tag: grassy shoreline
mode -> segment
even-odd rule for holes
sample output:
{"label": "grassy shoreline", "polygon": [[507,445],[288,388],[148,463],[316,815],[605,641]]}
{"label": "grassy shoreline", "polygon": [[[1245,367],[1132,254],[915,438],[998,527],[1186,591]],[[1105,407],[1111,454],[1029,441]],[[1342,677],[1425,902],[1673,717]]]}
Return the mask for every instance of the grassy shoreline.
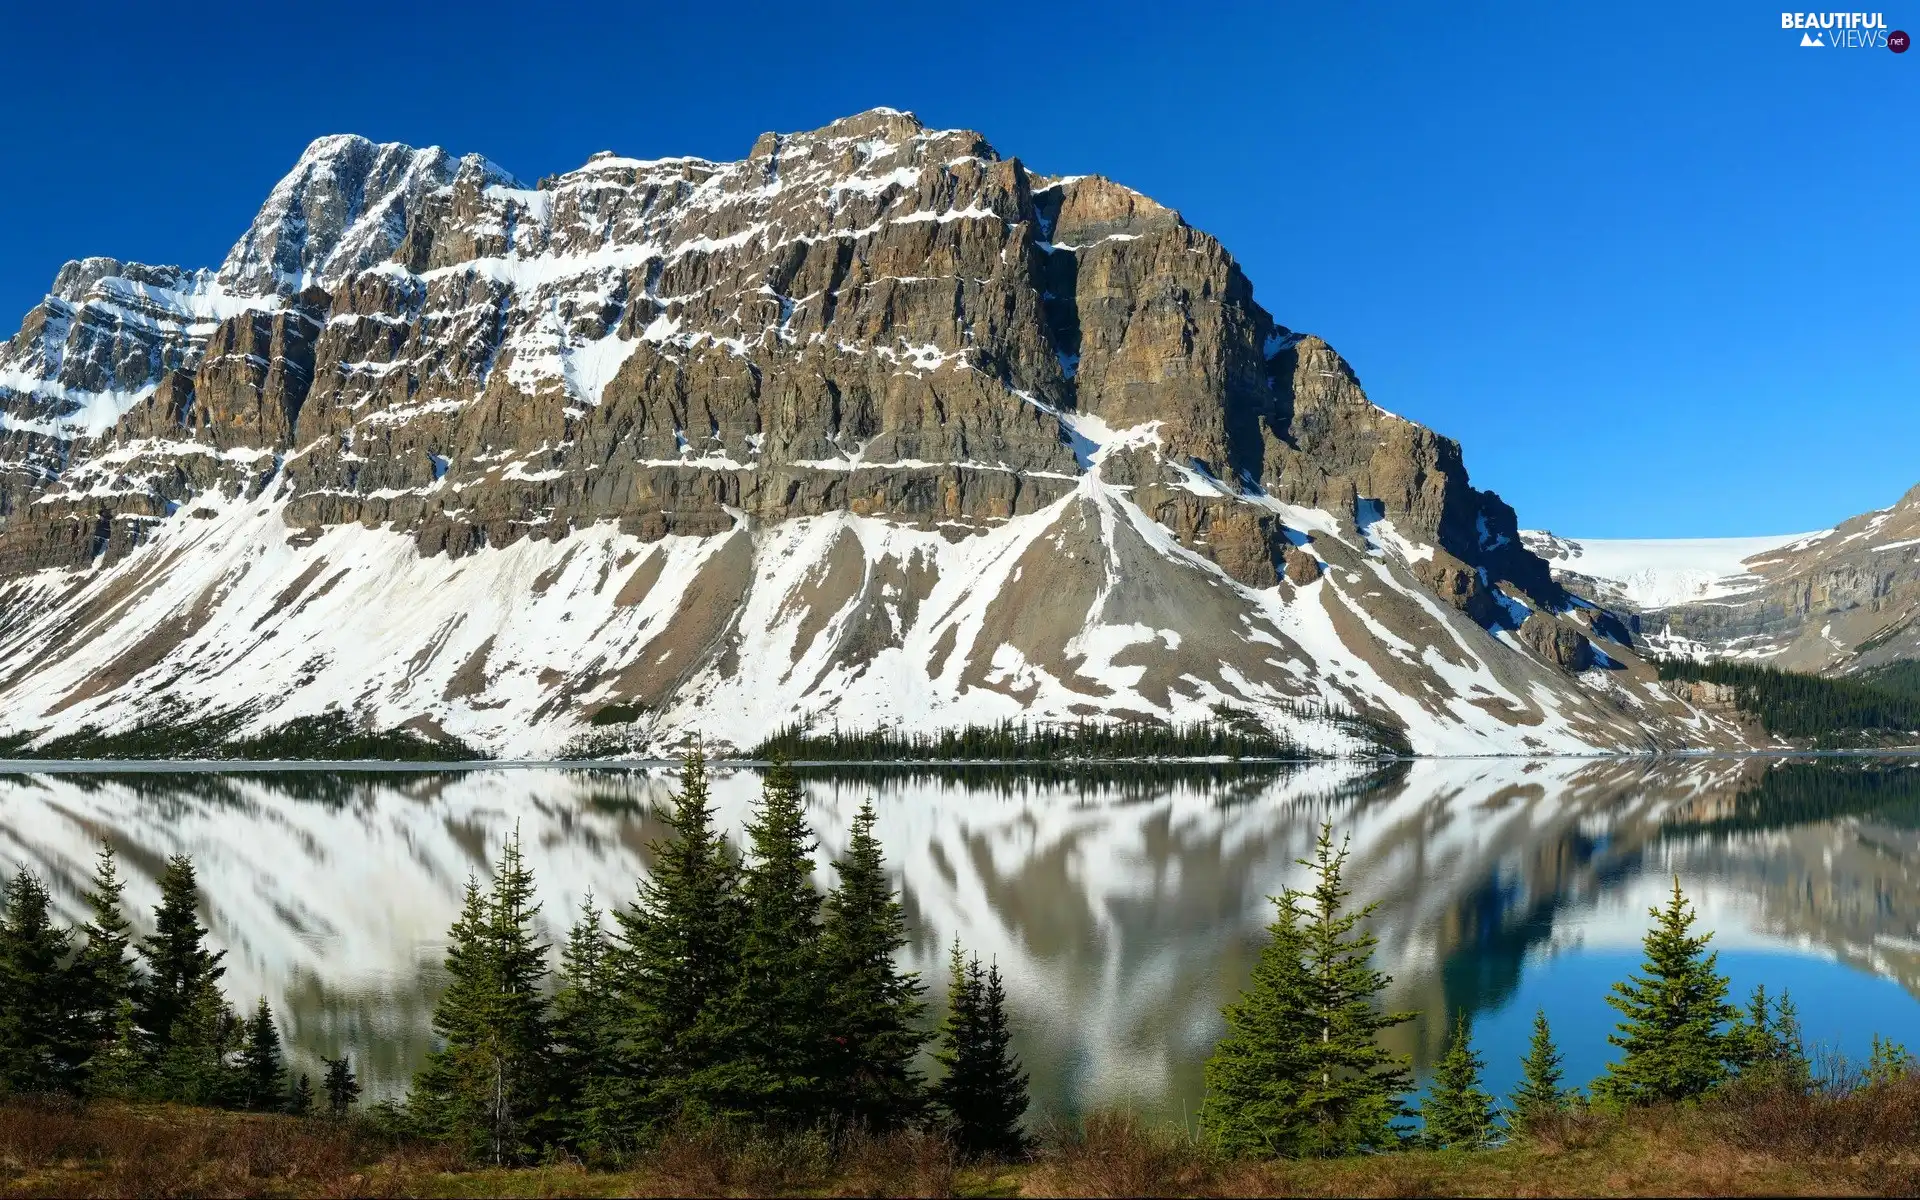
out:
{"label": "grassy shoreline", "polygon": [[1126,1113],[1097,1113],[1075,1128],[1049,1131],[1033,1158],[1015,1163],[963,1163],[944,1142],[920,1133],[873,1139],[709,1131],[674,1134],[632,1161],[605,1168],[567,1161],[532,1167],[500,1168],[464,1163],[446,1146],[397,1138],[372,1121],[264,1116],[160,1105],[0,1104],[0,1196],[297,1195],[543,1196],[768,1195],[794,1196],[1459,1195],[1509,1196],[1913,1194],[1920,1183],[1920,1084],[1908,1083],[1875,1098],[1873,1113],[1846,1101],[1754,1092],[1722,1103],[1574,1116],[1525,1140],[1485,1152],[1415,1151],[1326,1160],[1254,1161],[1218,1159],[1174,1129],[1154,1129]]}

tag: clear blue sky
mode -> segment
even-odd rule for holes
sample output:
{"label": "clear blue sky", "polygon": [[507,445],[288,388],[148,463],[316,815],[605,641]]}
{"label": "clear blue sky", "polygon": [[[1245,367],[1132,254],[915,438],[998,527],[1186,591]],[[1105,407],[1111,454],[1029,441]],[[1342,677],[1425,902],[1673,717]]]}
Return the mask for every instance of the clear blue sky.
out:
{"label": "clear blue sky", "polygon": [[[578,165],[594,150],[739,158],[761,130],[801,130],[876,104],[911,109],[931,125],[972,128],[1042,172],[1101,172],[1146,192],[1224,240],[1278,320],[1325,336],[1350,359],[1376,402],[1462,440],[1475,482],[1502,492],[1527,524],[1585,536],[1739,535],[1810,529],[1891,501],[1920,479],[1920,168],[1920,52],[1802,49],[1773,9],[1751,4],[1621,5],[1313,3],[1136,5],[574,5],[543,1],[449,6],[36,4],[8,14],[0,106],[0,308],[10,329],[67,258],[96,254],[184,265],[214,265],[306,142],[333,131],[483,153],[527,179]],[[1920,32],[1920,1],[1887,22]]]}

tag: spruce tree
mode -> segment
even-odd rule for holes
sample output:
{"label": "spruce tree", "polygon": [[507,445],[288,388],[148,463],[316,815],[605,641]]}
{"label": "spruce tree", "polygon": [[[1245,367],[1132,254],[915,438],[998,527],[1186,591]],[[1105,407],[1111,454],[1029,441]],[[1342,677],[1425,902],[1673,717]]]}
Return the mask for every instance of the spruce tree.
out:
{"label": "spruce tree", "polygon": [[949,950],[946,1013],[936,1033],[935,1059],[943,1069],[942,1077],[932,1085],[931,1099],[942,1113],[949,1132],[953,1131],[974,1107],[971,1064],[978,1059],[981,995],[984,979],[975,979],[957,936]]}
{"label": "spruce tree", "polygon": [[289,1094],[286,1110],[290,1115],[302,1117],[310,1115],[315,1099],[315,1093],[310,1076],[303,1071],[297,1078]]}
{"label": "spruce tree", "polygon": [[98,855],[93,882],[85,896],[90,918],[81,931],[85,941],[73,961],[74,1015],[79,1026],[85,1057],[85,1091],[93,1097],[127,1097],[140,1089],[143,1051],[135,1022],[133,1003],[138,981],[136,961],[130,956],[131,932],[123,911],[124,884],[119,880],[115,855],[110,845],[103,843]]}
{"label": "spruce tree", "polygon": [[202,979],[194,983],[182,1009],[171,1020],[165,1045],[159,1050],[149,1088],[155,1098],[202,1106],[233,1107],[243,1103],[245,1083],[233,1060],[243,1050],[245,1027],[212,980]]}
{"label": "spruce tree", "polygon": [[49,896],[38,877],[23,869],[6,882],[0,912],[0,1090],[26,1094],[52,1094],[76,1090],[78,1066],[84,1055],[72,1013],[71,979],[64,965],[70,948],[70,935],[54,923]]}
{"label": "spruce tree", "polygon": [[616,1090],[621,1076],[616,1056],[620,1010],[602,915],[589,892],[563,953],[558,987],[554,998],[552,1029],[556,1088],[555,1119],[573,1145],[590,1153],[610,1151],[622,1141]]}
{"label": "spruce tree", "polygon": [[161,900],[154,910],[155,932],[140,943],[147,973],[136,998],[135,1018],[142,1035],[155,1054],[164,1056],[174,1040],[174,1023],[195,1006],[206,1007],[204,993],[224,976],[224,951],[210,951],[206,945],[208,930],[200,924],[197,913],[199,898],[194,868],[188,856],[172,856],[160,880]]}
{"label": "spruce tree", "polygon": [[1697,918],[1675,878],[1672,895],[1665,907],[1649,909],[1655,923],[1645,937],[1642,973],[1614,985],[1607,1001],[1624,1017],[1608,1040],[1625,1052],[1594,1085],[1595,1098],[1620,1105],[1691,1099],[1703,1095],[1725,1081],[1744,1056],[1748,1040],[1737,1026],[1738,1012],[1727,1002],[1728,980],[1717,972],[1717,954],[1706,952],[1711,933],[1694,936],[1690,931]]}
{"label": "spruce tree", "polygon": [[264,1112],[279,1111],[286,1107],[288,1099],[286,1072],[282,1061],[281,1040],[268,1000],[263,996],[258,999],[252,1018],[247,1021],[239,1066],[239,1105],[249,1111]]}
{"label": "spruce tree", "polygon": [[524,863],[517,832],[504,846],[490,889],[483,895],[476,880],[469,880],[461,914],[450,930],[446,967],[450,984],[435,1009],[433,1024],[440,1043],[416,1079],[414,1104],[426,1128],[495,1163],[519,1162],[533,1150],[551,1081],[548,1069],[548,1005],[542,990],[548,948],[537,940],[532,873]]}
{"label": "spruce tree", "polygon": [[805,820],[801,791],[790,768],[776,760],[764,780],[760,807],[747,830],[752,855],[741,879],[742,918],[738,965],[729,992],[701,1016],[701,1030],[716,1057],[689,1080],[689,1096],[703,1114],[793,1126],[811,1125],[827,1114],[831,1035],[818,920],[822,900],[812,881],[815,840]]}
{"label": "spruce tree", "polygon": [[1807,1055],[1794,1004],[1784,988],[1777,1001],[1769,1001],[1764,985],[1757,985],[1750,997],[1744,1019],[1738,1021],[1730,1032],[1730,1039],[1737,1047],[1737,1059],[1731,1060],[1742,1079],[1804,1092],[1812,1085],[1811,1064]]}
{"label": "spruce tree", "polygon": [[492,1080],[485,1061],[490,1041],[488,1023],[493,1005],[494,966],[491,960],[489,902],[476,877],[468,876],[459,915],[450,928],[444,965],[448,983],[435,1007],[432,1024],[438,1043],[416,1076],[407,1105],[426,1132],[465,1143],[470,1152],[491,1153],[489,1106]]}
{"label": "spruce tree", "polygon": [[1376,939],[1360,927],[1377,906],[1346,910],[1350,889],[1342,879],[1348,848],[1334,851],[1330,824],[1321,827],[1313,860],[1298,860],[1315,875],[1311,891],[1287,890],[1274,899],[1277,916],[1248,991],[1224,1010],[1229,1030],[1206,1065],[1208,1093],[1202,1119],[1215,1143],[1230,1153],[1299,1156],[1338,1155],[1398,1145],[1394,1122],[1404,1112],[1399,1096],[1412,1084],[1406,1062],[1379,1044],[1381,1032],[1411,1019],[1413,1014],[1381,1012],[1377,1001],[1392,979],[1371,965]]}
{"label": "spruce tree", "polygon": [[550,1085],[549,1006],[545,991],[549,946],[537,939],[538,909],[532,872],[525,864],[517,831],[504,847],[492,886],[490,906],[490,957],[494,987],[489,1010],[488,1064],[491,1070],[491,1119],[495,1161],[503,1162],[526,1152]]}
{"label": "spruce tree", "polygon": [[1868,1088],[1887,1087],[1905,1080],[1914,1069],[1914,1058],[1902,1043],[1876,1033],[1872,1035],[1870,1056],[1864,1072],[1863,1083]]}
{"label": "spruce tree", "polygon": [[1305,1102],[1313,1081],[1305,1049],[1318,1033],[1311,1019],[1313,993],[1299,911],[1291,893],[1275,898],[1275,916],[1246,990],[1223,1010],[1228,1030],[1205,1065],[1206,1094],[1201,1121],[1209,1138],[1228,1154],[1276,1157],[1300,1152],[1306,1118]]}
{"label": "spruce tree", "polygon": [[1522,1079],[1509,1101],[1515,1127],[1523,1132],[1549,1116],[1567,1110],[1571,1097],[1563,1085],[1564,1071],[1561,1055],[1553,1041],[1545,1011],[1537,1009],[1528,1051],[1522,1062]]}
{"label": "spruce tree", "polygon": [[338,1058],[323,1058],[324,1067],[323,1088],[327,1096],[329,1115],[337,1118],[346,1116],[361,1095],[362,1089],[353,1072],[350,1057],[344,1055]]}
{"label": "spruce tree", "polygon": [[856,815],[846,856],[834,863],[839,882],[825,903],[823,955],[832,1028],[830,1082],[832,1112],[839,1121],[878,1133],[917,1122],[925,1102],[923,1081],[913,1062],[931,1036],[916,1028],[926,1006],[921,999],[924,989],[916,974],[899,971],[894,960],[907,941],[904,912],[887,876],[881,846],[873,832],[876,816],[870,800]]}
{"label": "spruce tree", "polygon": [[673,836],[650,847],[654,865],[633,903],[618,912],[613,966],[621,998],[619,1029],[625,1127],[634,1131],[670,1118],[686,1104],[690,1079],[715,1061],[710,1012],[732,989],[739,953],[740,926],[739,867],[715,823],[702,750],[697,747],[684,759],[681,788],[663,817]]}
{"label": "spruce tree", "polygon": [[1804,1092],[1813,1086],[1812,1068],[1796,1006],[1784,987],[1776,1006],[1774,1023],[1771,1029],[1777,1076],[1790,1086]]}
{"label": "spruce tree", "polygon": [[[974,1126],[973,1143],[980,1151],[1007,1156],[1025,1152],[1032,1143],[1021,1128],[1021,1121],[1030,1105],[1028,1078],[1012,1048],[1012,1034],[1003,981],[996,962],[989,964],[980,990],[980,1063],[977,1094],[984,1100]],[[978,977],[979,967],[977,959],[969,969]]]}
{"label": "spruce tree", "polygon": [[946,1071],[932,1089],[932,1099],[941,1111],[946,1131],[963,1154],[1011,1157],[1024,1152],[1031,1144],[1020,1123],[1029,1105],[1028,1078],[1011,1048],[1011,1030],[1005,1007],[1004,987],[996,965],[984,970],[977,956],[965,958],[957,941],[951,952],[948,1014],[941,1027],[936,1058]]}
{"label": "spruce tree", "polygon": [[1487,1148],[1495,1138],[1497,1121],[1493,1097],[1481,1086],[1484,1063],[1471,1046],[1471,1024],[1464,1009],[1458,1013],[1445,1050],[1437,1065],[1428,1094],[1418,1110],[1425,1126],[1420,1140],[1430,1148],[1476,1150]]}

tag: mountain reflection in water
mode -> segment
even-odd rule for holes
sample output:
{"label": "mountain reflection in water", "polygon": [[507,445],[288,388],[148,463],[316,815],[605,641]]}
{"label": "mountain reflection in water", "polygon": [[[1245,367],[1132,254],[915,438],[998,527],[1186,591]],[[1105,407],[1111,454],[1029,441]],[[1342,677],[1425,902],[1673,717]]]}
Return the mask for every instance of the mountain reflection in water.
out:
{"label": "mountain reflection in water", "polygon": [[[870,795],[915,935],[907,953],[939,994],[945,947],[956,935],[1005,971],[1038,1106],[1060,1113],[1116,1102],[1167,1115],[1192,1114],[1201,1095],[1200,1066],[1221,1028],[1219,1009],[1245,981],[1271,916],[1268,896],[1304,878],[1297,864],[1325,819],[1351,838],[1356,902],[1379,901],[1380,964],[1395,977],[1390,1005],[1424,1015],[1395,1033],[1419,1066],[1435,1058],[1449,1010],[1498,1011],[1530,973],[1560,955],[1634,950],[1653,904],[1677,873],[1722,948],[1794,955],[1789,961],[1883,976],[1920,995],[1920,765],[1911,760],[1687,759],[1428,760],[1372,765],[1076,771],[839,769],[805,775],[822,868],[843,849],[853,811]],[[145,920],[167,855],[192,854],[236,1006],[264,993],[281,1010],[302,1067],[349,1048],[374,1094],[397,1095],[426,1051],[444,936],[469,873],[485,876],[503,838],[518,826],[538,881],[549,938],[557,942],[590,890],[603,906],[627,902],[664,828],[652,811],[673,783],[665,771],[491,769],[471,772],[68,773],[0,774],[0,859],[37,870],[74,920],[99,839],[115,845],[138,918]],[[755,771],[716,772],[714,789],[725,826],[738,836],[759,790]],[[1605,1029],[1562,1029],[1560,1038],[1602,1039]],[[1810,1029],[1845,1015],[1804,1012]]]}

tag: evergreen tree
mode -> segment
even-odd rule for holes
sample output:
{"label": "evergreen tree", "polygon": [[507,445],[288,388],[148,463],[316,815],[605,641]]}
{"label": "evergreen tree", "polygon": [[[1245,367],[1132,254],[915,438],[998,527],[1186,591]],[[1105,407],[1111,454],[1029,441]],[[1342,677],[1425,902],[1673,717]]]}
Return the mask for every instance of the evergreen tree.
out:
{"label": "evergreen tree", "polygon": [[1757,984],[1750,996],[1744,1019],[1737,1018],[1732,1032],[1738,1040],[1739,1052],[1738,1065],[1742,1074],[1746,1074],[1767,1061],[1774,1055],[1775,1045],[1771,1029],[1773,1011],[1764,984]]}
{"label": "evergreen tree", "polygon": [[286,1107],[288,1099],[286,1072],[282,1060],[281,1039],[269,1004],[264,996],[258,999],[255,1011],[246,1024],[239,1066],[239,1101],[242,1108],[259,1112],[279,1111]]}
{"label": "evergreen tree", "polygon": [[1693,935],[1689,932],[1697,918],[1675,878],[1670,902],[1649,912],[1656,922],[1645,937],[1642,973],[1614,985],[1607,1001],[1624,1016],[1609,1040],[1625,1052],[1594,1085],[1595,1098],[1619,1104],[1682,1100],[1701,1096],[1723,1082],[1746,1054],[1747,1037],[1737,1026],[1738,1012],[1727,1002],[1728,980],[1716,971],[1717,955],[1705,951],[1712,934]]}
{"label": "evergreen tree", "polygon": [[64,966],[70,947],[70,935],[54,923],[49,896],[38,877],[23,869],[6,882],[0,916],[0,1090],[30,1094],[50,1094],[75,1090],[78,1065],[84,1056],[72,1017],[70,978]]}
{"label": "evergreen tree", "polygon": [[[197,881],[191,860],[184,855],[170,858],[160,881],[161,900],[155,911],[155,933],[140,944],[147,971],[136,998],[135,1018],[142,1035],[154,1053],[164,1056],[174,1040],[174,1023],[196,1005],[206,1008],[204,993],[224,976],[224,951],[210,951],[205,943],[209,931],[199,923]],[[205,1035],[209,1030],[202,1026],[197,1033]]]}
{"label": "evergreen tree", "polygon": [[211,980],[202,979],[194,983],[182,1009],[170,1021],[167,1040],[159,1051],[147,1089],[154,1097],[192,1105],[230,1107],[243,1103],[245,1083],[232,1061],[244,1048],[244,1025]]}
{"label": "evergreen tree", "polygon": [[1249,987],[1223,1011],[1229,1029],[1204,1067],[1208,1094],[1202,1108],[1202,1124],[1210,1138],[1229,1154],[1276,1156],[1297,1153],[1301,1148],[1311,1086],[1314,1082],[1306,1047],[1318,1034],[1310,1017],[1315,995],[1306,963],[1306,945],[1293,892],[1274,899],[1276,917],[1268,929],[1269,938],[1253,968]]}
{"label": "evergreen tree", "polygon": [[92,886],[84,897],[90,916],[81,931],[86,940],[73,961],[74,1011],[85,1058],[85,1091],[95,1097],[126,1097],[138,1091],[143,1070],[143,1050],[135,1023],[133,1002],[138,982],[137,965],[131,955],[131,929],[123,913],[124,884],[118,878],[116,858],[110,845],[103,843],[98,855]]}
{"label": "evergreen tree", "polygon": [[1803,1093],[1813,1087],[1813,1071],[1796,1006],[1784,987],[1776,1008],[1774,1032],[1776,1071],[1783,1080]]}
{"label": "evergreen tree", "polygon": [[1017,1156],[1032,1144],[1019,1124],[1029,1106],[1028,1079],[1012,1049],[1003,985],[996,965],[984,971],[977,956],[964,958],[957,940],[951,952],[948,1014],[941,1027],[936,1058],[946,1071],[932,1089],[932,1098],[942,1111],[945,1127],[959,1149],[969,1155]]}
{"label": "evergreen tree", "polygon": [[1737,1058],[1732,1060],[1742,1078],[1805,1092],[1812,1084],[1812,1071],[1794,1005],[1784,988],[1778,1001],[1769,1002],[1764,986],[1757,984],[1750,998],[1745,1019],[1738,1022],[1729,1034],[1737,1049]]}
{"label": "evergreen tree", "polygon": [[613,966],[621,999],[619,1030],[625,1126],[634,1130],[670,1117],[686,1103],[689,1080],[714,1062],[710,1010],[731,991],[739,953],[740,925],[739,868],[715,823],[702,752],[697,746],[683,761],[682,788],[663,817],[673,836],[650,847],[654,864],[635,901],[616,915],[617,928]]}
{"label": "evergreen tree", "polygon": [[536,940],[532,874],[523,861],[517,832],[504,846],[490,890],[483,895],[476,880],[469,880],[461,914],[450,930],[446,967],[450,984],[435,1009],[433,1025],[441,1043],[415,1080],[415,1104],[425,1127],[496,1163],[520,1162],[533,1147],[548,1088],[548,1006],[541,989],[546,972],[546,946]]}
{"label": "evergreen tree", "polygon": [[984,980],[975,980],[957,935],[949,950],[948,970],[947,1011],[936,1033],[935,1059],[945,1071],[932,1088],[931,1099],[943,1112],[949,1127],[958,1124],[961,1114],[973,1108],[967,1088],[971,1079],[960,1071],[962,1064],[970,1064],[978,1058],[980,993]]}
{"label": "evergreen tree", "polygon": [[775,761],[764,781],[760,808],[747,830],[752,854],[741,881],[742,920],[738,966],[729,992],[701,1016],[702,1027],[716,1058],[689,1080],[689,1095],[704,1114],[795,1126],[811,1125],[827,1114],[831,1059],[828,1048],[831,1034],[818,924],[821,899],[812,882],[815,841],[805,819],[801,791],[790,767]]}
{"label": "evergreen tree", "polygon": [[1421,1140],[1428,1147],[1476,1150],[1487,1148],[1495,1138],[1497,1123],[1493,1098],[1482,1086],[1484,1063],[1471,1046],[1471,1026],[1464,1008],[1458,1014],[1446,1049],[1438,1063],[1430,1090],[1419,1111],[1425,1125]]}
{"label": "evergreen tree", "polygon": [[487,1059],[493,1040],[488,1024],[493,1006],[494,974],[490,941],[489,901],[475,877],[469,875],[459,915],[450,929],[444,964],[449,983],[435,1007],[431,1023],[440,1043],[416,1076],[408,1103],[423,1129],[451,1139],[463,1140],[482,1153],[491,1153],[490,1099],[492,1082]]}
{"label": "evergreen tree", "polygon": [[362,1089],[353,1072],[350,1058],[344,1055],[338,1058],[323,1058],[325,1069],[323,1088],[327,1096],[329,1116],[344,1117],[360,1097]]}
{"label": "evergreen tree", "polygon": [[88,1064],[84,1080],[85,1094],[92,1098],[132,1098],[152,1089],[153,1081],[151,1057],[136,1022],[133,998],[129,996],[120,1001],[103,1045],[96,1048]]}
{"label": "evergreen tree", "polygon": [[1550,1115],[1564,1111],[1569,1107],[1571,1095],[1563,1086],[1564,1072],[1561,1055],[1553,1041],[1544,1009],[1537,1010],[1528,1052],[1522,1062],[1522,1080],[1509,1101],[1515,1126],[1523,1131]]}
{"label": "evergreen tree", "polygon": [[894,959],[907,942],[904,912],[886,874],[881,846],[873,832],[876,816],[870,800],[856,815],[846,856],[834,863],[839,883],[826,900],[823,951],[833,1034],[830,1078],[832,1112],[840,1121],[878,1132],[915,1123],[925,1102],[923,1081],[913,1062],[931,1036],[916,1028],[925,1009],[918,975],[897,970]]}
{"label": "evergreen tree", "polygon": [[1864,1083],[1868,1088],[1885,1087],[1903,1081],[1914,1069],[1914,1058],[1903,1044],[1875,1033],[1872,1037],[1870,1056],[1864,1072]]}
{"label": "evergreen tree", "polygon": [[558,1086],[555,1100],[556,1120],[574,1145],[589,1152],[610,1150],[622,1140],[616,1089],[621,1077],[616,1055],[620,1011],[601,914],[589,892],[562,955],[562,965],[553,1008],[554,1071]]}
{"label": "evergreen tree", "polygon": [[[1032,1145],[1019,1124],[1030,1105],[1029,1078],[1012,1049],[1012,1035],[1003,982],[997,963],[989,964],[980,993],[980,1066],[976,1074],[979,1084],[975,1093],[983,1100],[970,1137],[977,1150],[1005,1155],[1022,1153]],[[979,970],[977,959],[969,968],[977,978]]]}
{"label": "evergreen tree", "polygon": [[310,1076],[303,1071],[297,1078],[289,1095],[287,1105],[287,1112],[292,1115],[302,1117],[310,1115],[315,1099],[315,1093]]}
{"label": "evergreen tree", "polygon": [[1376,938],[1359,928],[1376,906],[1347,911],[1349,889],[1342,878],[1348,848],[1333,849],[1331,824],[1322,826],[1313,860],[1298,860],[1315,874],[1311,891],[1287,890],[1275,900],[1276,918],[1247,992],[1225,1009],[1228,1031],[1206,1066],[1208,1096],[1202,1118],[1216,1144],[1230,1153],[1302,1156],[1336,1155],[1397,1145],[1394,1121],[1404,1112],[1399,1097],[1412,1084],[1406,1062],[1379,1045],[1380,1032],[1411,1019],[1413,1014],[1380,1012],[1377,1000],[1392,980],[1371,965]]}

